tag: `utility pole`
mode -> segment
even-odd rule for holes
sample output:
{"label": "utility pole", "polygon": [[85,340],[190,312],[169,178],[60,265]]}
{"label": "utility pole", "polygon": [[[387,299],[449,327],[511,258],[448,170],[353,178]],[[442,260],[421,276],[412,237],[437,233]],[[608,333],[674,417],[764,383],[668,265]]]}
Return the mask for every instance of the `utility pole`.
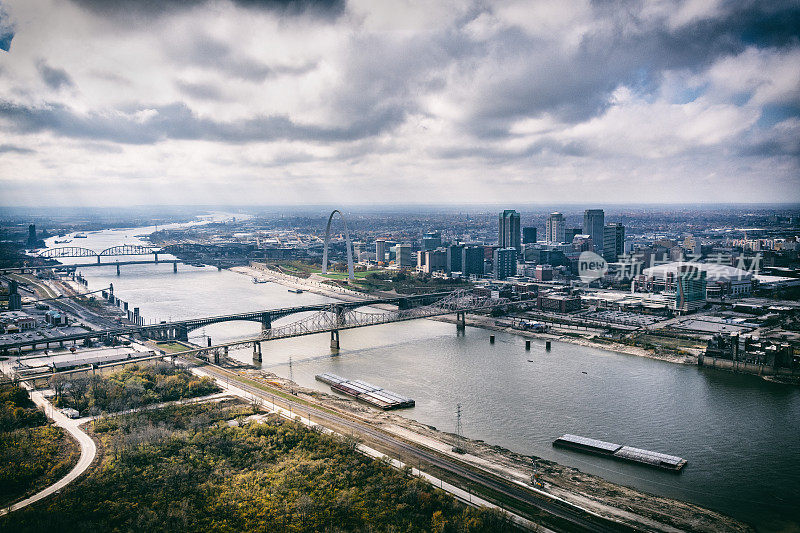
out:
{"label": "utility pole", "polygon": [[462,439],[461,407],[461,403],[457,403],[456,410],[456,445],[452,449],[453,452],[461,454],[465,453],[465,450],[460,446]]}
{"label": "utility pole", "polygon": [[461,403],[458,403],[456,407],[457,407],[456,412],[456,434],[460,441],[462,429],[461,418]]}

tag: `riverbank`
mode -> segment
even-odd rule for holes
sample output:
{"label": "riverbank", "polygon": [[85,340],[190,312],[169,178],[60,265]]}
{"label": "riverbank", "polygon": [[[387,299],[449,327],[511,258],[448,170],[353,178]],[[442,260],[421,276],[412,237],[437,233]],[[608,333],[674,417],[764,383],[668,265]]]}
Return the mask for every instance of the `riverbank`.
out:
{"label": "riverbank", "polygon": [[[657,496],[613,483],[579,470],[533,456],[526,456],[482,441],[460,438],[394,412],[379,411],[351,399],[305,387],[270,372],[259,370],[238,370],[242,376],[292,393],[302,400],[366,422],[395,436],[433,450],[442,455],[449,456],[536,490],[529,482],[535,471],[541,484],[540,490],[598,514],[629,525],[639,530],[671,532],[676,531],[752,531],[751,527],[730,517],[691,503]],[[463,454],[457,454],[451,450],[454,444],[467,451]]]}
{"label": "riverbank", "polygon": [[[605,339],[589,339],[571,330],[555,333],[546,333],[534,332],[497,325],[494,318],[476,315],[467,315],[466,320],[467,325],[506,333],[527,338],[556,341],[574,344],[582,346],[653,359],[679,364],[697,365],[697,354],[681,356],[664,353],[660,353],[641,347],[628,345]],[[441,316],[429,318],[433,320],[455,324],[457,320],[452,316]]]}
{"label": "riverbank", "polygon": [[[468,315],[466,319],[467,325],[503,332],[527,338],[547,340],[554,340],[594,348],[681,364],[697,364],[697,353],[681,356],[659,352],[636,346],[632,346],[604,339],[588,339],[582,336],[569,335],[570,331],[565,331],[561,333],[538,333],[496,325],[494,318],[477,315]],[[364,294],[321,283],[308,279],[292,276],[269,269],[259,269],[251,267],[233,267],[231,271],[261,280],[267,280],[294,288],[298,288],[327,297],[341,299],[347,301],[354,301],[367,298]],[[456,320],[454,316],[445,315],[429,319],[454,324]]]}

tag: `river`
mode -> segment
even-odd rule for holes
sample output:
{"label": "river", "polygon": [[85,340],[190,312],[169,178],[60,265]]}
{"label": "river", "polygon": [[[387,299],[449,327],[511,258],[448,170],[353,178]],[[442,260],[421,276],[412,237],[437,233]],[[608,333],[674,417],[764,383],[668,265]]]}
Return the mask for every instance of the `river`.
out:
{"label": "river", "polygon": [[[531,352],[525,352],[523,338],[496,332],[496,344],[489,344],[489,331],[468,327],[464,335],[457,335],[455,325],[428,319],[342,331],[339,355],[331,354],[328,333],[263,343],[263,368],[288,377],[290,356],[292,377],[301,385],[331,392],[313,376],[329,371],[353,379],[361,379],[416,399],[416,406],[399,413],[446,431],[454,431],[456,403],[461,403],[463,432],[466,436],[575,467],[613,481],[656,494],[691,501],[756,525],[761,532],[800,529],[800,388],[767,382],[757,377],[675,364],[555,341],[550,352],[545,351],[543,342],[533,341]],[[114,284],[116,296],[138,308],[147,321],[169,320],[316,303],[330,300],[312,293],[295,294],[275,283],[253,284],[247,276],[211,267],[180,266],[177,275],[169,264],[123,266],[119,277],[113,267],[83,269],[91,290]],[[564,433],[572,433],[681,456],[689,461],[682,473],[676,474],[553,448],[551,442]],[[148,234],[153,227],[94,232],[69,244],[99,251],[110,246],[143,242],[134,236]],[[260,331],[257,323],[235,322],[215,325],[193,332],[189,336],[209,335],[217,343]],[[230,355],[252,363],[250,350],[237,350]],[[297,315],[275,321],[279,324],[299,319]]]}

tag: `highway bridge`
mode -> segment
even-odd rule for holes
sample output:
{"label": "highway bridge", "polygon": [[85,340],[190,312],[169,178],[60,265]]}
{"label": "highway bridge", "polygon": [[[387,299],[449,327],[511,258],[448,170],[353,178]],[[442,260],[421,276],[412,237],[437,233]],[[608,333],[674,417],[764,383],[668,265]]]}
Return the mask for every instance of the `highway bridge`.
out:
{"label": "highway bridge", "polygon": [[22,274],[29,273],[33,273],[44,270],[65,271],[73,271],[81,268],[102,267],[107,266],[116,267],[117,271],[117,275],[120,275],[120,267],[127,265],[160,264],[173,264],[173,272],[177,272],[177,265],[182,261],[170,259],[166,260],[157,258],[153,260],[137,260],[89,263],[65,264],[32,265],[21,267],[14,267],[0,268],[0,275],[12,273],[18,273]]}
{"label": "highway bridge", "polygon": [[[101,330],[89,331],[44,339],[36,339],[24,338],[0,344],[0,353],[7,355],[11,353],[21,354],[23,349],[34,350],[38,347],[62,346],[71,343],[112,340],[122,336],[135,335],[158,340],[178,340],[187,341],[189,332],[211,324],[235,321],[248,321],[260,323],[264,332],[271,330],[273,320],[294,314],[307,312],[330,313],[345,319],[349,313],[360,307],[388,304],[397,305],[400,310],[405,310],[417,305],[425,305],[450,296],[451,292],[416,295],[403,295],[395,297],[359,300],[355,302],[342,302],[318,304],[197,318],[148,325],[141,324]],[[271,338],[283,338],[297,335],[288,335],[284,332]],[[354,314],[349,320],[354,321]],[[339,329],[347,329],[344,325]],[[272,340],[265,338],[261,340]]]}

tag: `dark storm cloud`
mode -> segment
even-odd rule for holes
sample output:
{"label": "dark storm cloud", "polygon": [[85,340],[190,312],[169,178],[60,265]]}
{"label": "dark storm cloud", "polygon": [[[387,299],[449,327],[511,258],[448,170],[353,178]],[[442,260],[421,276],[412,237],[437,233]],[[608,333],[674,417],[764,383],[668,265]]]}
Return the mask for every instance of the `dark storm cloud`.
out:
{"label": "dark storm cloud", "polygon": [[464,126],[479,137],[501,137],[508,134],[508,126],[517,119],[549,113],[566,123],[577,123],[598,115],[608,106],[611,92],[621,84],[645,94],[653,92],[665,70],[680,69],[699,72],[721,57],[741,53],[747,46],[782,47],[800,40],[800,2],[771,3],[733,2],[725,6],[720,17],[690,23],[673,30],[663,23],[639,32],[630,29],[647,25],[631,2],[597,2],[595,14],[613,24],[614,32],[588,32],[574,53],[567,55],[549,40],[532,38],[517,28],[507,28],[494,37],[488,51],[488,60],[502,67],[495,78],[483,87],[476,104]]}
{"label": "dark storm cloud", "polygon": [[127,114],[93,112],[86,114],[77,114],[65,106],[55,104],[43,107],[31,107],[0,101],[0,119],[5,120],[19,133],[51,132],[59,136],[107,141],[129,144],[150,144],[169,139],[186,140],[202,140],[233,143],[285,140],[299,140],[315,142],[334,142],[354,140],[379,134],[402,123],[404,116],[394,110],[387,110],[370,115],[343,126],[331,127],[297,124],[284,115],[262,116],[237,121],[223,122],[199,117],[184,104],[139,108]]}
{"label": "dark storm cloud", "polygon": [[[72,0],[72,2],[99,15],[126,18],[134,17],[149,18],[209,4],[209,0]],[[344,0],[231,0],[231,2],[241,7],[268,10],[289,16],[309,15],[324,18],[336,18],[343,13],[345,5]]]}
{"label": "dark storm cloud", "polygon": [[65,70],[49,66],[43,59],[37,63],[37,69],[43,81],[51,88],[57,90],[63,87],[73,87],[74,83],[72,79]]}

